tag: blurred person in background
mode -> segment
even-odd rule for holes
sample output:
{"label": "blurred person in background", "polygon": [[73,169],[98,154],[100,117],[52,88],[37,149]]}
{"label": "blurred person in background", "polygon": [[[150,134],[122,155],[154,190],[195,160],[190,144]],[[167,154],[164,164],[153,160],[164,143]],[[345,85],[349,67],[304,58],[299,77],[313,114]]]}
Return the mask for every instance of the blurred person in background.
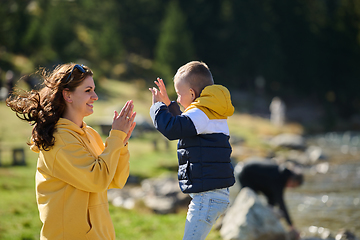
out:
{"label": "blurred person in background", "polygon": [[303,182],[303,176],[301,173],[297,173],[287,168],[278,165],[273,163],[258,161],[251,161],[246,163],[245,163],[241,171],[238,175],[238,180],[242,188],[248,187],[255,192],[264,194],[267,199],[269,205],[273,207],[279,207],[280,213],[285,219],[290,228],[290,231],[299,238],[299,234],[293,224],[284,201],[284,190],[287,188],[295,188],[300,186]]}

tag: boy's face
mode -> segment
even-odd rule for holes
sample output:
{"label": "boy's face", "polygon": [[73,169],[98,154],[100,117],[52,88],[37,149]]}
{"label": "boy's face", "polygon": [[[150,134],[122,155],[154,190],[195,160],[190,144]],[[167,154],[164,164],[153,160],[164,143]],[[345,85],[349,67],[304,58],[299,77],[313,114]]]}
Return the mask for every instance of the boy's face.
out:
{"label": "boy's face", "polygon": [[189,83],[182,78],[175,78],[174,81],[174,87],[178,97],[177,100],[178,103],[186,109],[195,99],[195,93],[193,89],[191,87],[190,89]]}

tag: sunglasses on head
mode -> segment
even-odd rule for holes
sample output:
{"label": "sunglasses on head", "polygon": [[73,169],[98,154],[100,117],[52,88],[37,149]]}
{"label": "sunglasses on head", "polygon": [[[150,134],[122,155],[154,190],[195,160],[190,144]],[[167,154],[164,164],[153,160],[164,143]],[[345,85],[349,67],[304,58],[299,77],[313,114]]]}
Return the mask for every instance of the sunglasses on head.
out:
{"label": "sunglasses on head", "polygon": [[67,83],[71,77],[72,74],[75,69],[75,68],[79,70],[80,72],[84,73],[86,72],[84,68],[83,69],[83,65],[76,64],[72,69],[70,73],[65,82]]}

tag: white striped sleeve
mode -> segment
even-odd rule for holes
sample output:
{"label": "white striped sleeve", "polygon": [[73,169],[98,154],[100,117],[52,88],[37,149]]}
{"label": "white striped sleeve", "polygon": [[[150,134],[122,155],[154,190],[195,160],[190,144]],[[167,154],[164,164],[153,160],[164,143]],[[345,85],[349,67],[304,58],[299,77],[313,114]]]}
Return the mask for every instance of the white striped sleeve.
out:
{"label": "white striped sleeve", "polygon": [[197,108],[194,108],[182,114],[188,116],[192,121],[196,129],[198,135],[199,134],[200,134],[222,133],[229,136],[229,130],[228,126],[227,121],[226,119],[212,119],[210,120],[204,112]]}

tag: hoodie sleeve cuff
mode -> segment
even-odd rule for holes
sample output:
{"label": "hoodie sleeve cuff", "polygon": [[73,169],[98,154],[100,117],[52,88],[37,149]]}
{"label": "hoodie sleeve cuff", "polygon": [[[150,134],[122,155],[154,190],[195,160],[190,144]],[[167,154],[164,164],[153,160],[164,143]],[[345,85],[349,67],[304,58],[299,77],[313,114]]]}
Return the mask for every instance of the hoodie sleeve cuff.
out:
{"label": "hoodie sleeve cuff", "polygon": [[120,130],[116,130],[112,129],[110,132],[109,138],[110,137],[117,137],[121,139],[123,142],[125,138],[126,138],[127,134],[127,133],[124,132]]}

